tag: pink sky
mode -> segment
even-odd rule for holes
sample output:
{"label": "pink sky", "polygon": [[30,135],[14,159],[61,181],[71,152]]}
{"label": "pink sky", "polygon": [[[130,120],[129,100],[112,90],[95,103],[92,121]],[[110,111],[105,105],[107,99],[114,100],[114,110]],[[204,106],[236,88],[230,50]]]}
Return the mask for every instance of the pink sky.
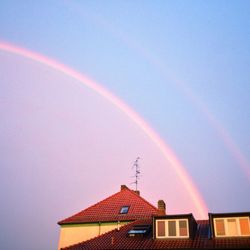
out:
{"label": "pink sky", "polygon": [[[143,197],[147,199],[155,205],[159,199],[165,199],[168,213],[187,213],[192,212],[198,218],[204,217],[206,210],[201,202],[200,207],[195,205],[193,193],[190,192],[193,188],[184,175],[180,177],[177,171],[180,166],[173,166],[164,153],[154,140],[154,135],[148,136],[143,128],[137,124],[115,105],[92,89],[88,88],[77,80],[45,65],[23,57],[1,51],[1,75],[6,83],[1,98],[1,112],[3,119],[1,126],[2,137],[5,153],[2,159],[5,163],[4,172],[4,182],[8,181],[5,188],[6,192],[4,196],[8,197],[6,206],[15,210],[12,219],[18,219],[21,224],[30,219],[38,224],[41,219],[44,225],[40,232],[46,235],[46,227],[52,227],[58,232],[56,221],[68,216],[118,191],[121,184],[125,184],[132,188],[133,177],[134,173],[132,167],[134,159],[138,156],[142,158],[140,165],[142,172],[142,177],[139,183],[139,189]],[[32,235],[38,228],[33,224],[26,229],[28,234]],[[5,219],[8,219],[9,215],[6,210]],[[200,202],[199,195],[196,201]]]}

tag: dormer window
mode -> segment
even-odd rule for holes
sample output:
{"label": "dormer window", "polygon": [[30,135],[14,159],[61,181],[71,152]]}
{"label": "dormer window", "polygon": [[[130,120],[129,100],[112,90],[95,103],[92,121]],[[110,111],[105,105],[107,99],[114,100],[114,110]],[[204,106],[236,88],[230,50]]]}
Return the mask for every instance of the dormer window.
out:
{"label": "dormer window", "polygon": [[156,220],[156,238],[189,238],[188,219],[158,219],[160,220]]}
{"label": "dormer window", "polygon": [[122,206],[120,210],[120,214],[127,214],[129,210],[129,206]]}
{"label": "dormer window", "polygon": [[229,217],[225,218],[213,218],[215,236],[218,237],[225,237],[250,236],[250,228],[249,217]]}

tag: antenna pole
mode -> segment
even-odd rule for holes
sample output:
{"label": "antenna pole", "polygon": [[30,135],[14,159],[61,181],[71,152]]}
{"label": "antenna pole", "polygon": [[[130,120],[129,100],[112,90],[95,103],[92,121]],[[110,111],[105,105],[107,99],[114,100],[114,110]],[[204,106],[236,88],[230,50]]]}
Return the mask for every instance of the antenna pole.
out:
{"label": "antenna pole", "polygon": [[139,165],[138,162],[140,158],[141,157],[137,157],[133,165],[133,166],[135,169],[135,182],[134,182],[136,185],[136,192],[138,189],[137,190],[138,187],[138,180],[140,176],[139,176],[141,172],[140,171]]}

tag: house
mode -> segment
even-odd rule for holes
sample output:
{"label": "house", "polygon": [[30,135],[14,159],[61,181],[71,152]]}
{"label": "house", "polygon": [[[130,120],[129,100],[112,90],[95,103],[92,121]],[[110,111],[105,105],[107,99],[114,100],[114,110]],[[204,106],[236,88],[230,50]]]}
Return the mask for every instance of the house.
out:
{"label": "house", "polygon": [[160,210],[141,197],[139,191],[134,191],[122,184],[120,191],[113,195],[82,211],[57,223],[61,226],[60,232],[59,249],[99,236],[107,232],[121,227],[127,224],[140,219],[151,219],[155,215],[159,215],[164,214],[164,204],[160,204]]}
{"label": "house", "polygon": [[208,213],[209,220],[196,220],[192,214],[184,214],[172,215],[166,214],[166,210],[164,201],[160,200],[157,208],[141,197],[138,191],[134,191],[122,185],[119,192],[96,204],[58,223],[61,227],[61,231],[59,245],[59,249],[68,250],[93,249],[250,249],[250,212],[238,213]]}

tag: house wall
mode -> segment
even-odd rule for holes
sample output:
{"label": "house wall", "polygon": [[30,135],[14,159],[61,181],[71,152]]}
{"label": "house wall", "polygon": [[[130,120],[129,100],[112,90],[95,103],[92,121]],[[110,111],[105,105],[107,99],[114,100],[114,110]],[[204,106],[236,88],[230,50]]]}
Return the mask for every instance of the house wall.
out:
{"label": "house wall", "polygon": [[[61,248],[85,241],[100,235],[117,228],[119,223],[115,222],[106,222],[104,223],[97,223],[81,224],[77,224],[61,225],[60,234],[59,244],[58,249],[60,250]],[[128,223],[129,222],[120,222],[120,226],[122,226]]]}

